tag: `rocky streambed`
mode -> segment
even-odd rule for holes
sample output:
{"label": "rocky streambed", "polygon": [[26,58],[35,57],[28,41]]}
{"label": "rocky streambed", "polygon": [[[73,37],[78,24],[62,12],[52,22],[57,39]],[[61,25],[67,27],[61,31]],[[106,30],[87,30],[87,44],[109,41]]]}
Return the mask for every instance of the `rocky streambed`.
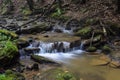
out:
{"label": "rocky streambed", "polygon": [[[11,42],[17,44],[15,45],[18,49],[17,52],[19,56],[13,55],[13,58],[9,57],[7,59],[7,61],[3,54],[0,57],[4,57],[0,62],[0,72],[1,72],[3,76],[6,76],[6,70],[8,69],[13,70],[9,72],[11,73],[9,74],[14,74],[14,72],[18,72],[21,75],[19,80],[72,80],[104,80],[119,80],[120,78],[118,75],[120,66],[119,45],[120,40],[118,35],[116,34],[118,33],[116,30],[115,35],[116,35],[114,39],[113,38],[112,40],[113,36],[109,36],[109,40],[106,36],[105,28],[100,27],[100,25],[99,20],[94,19],[96,20],[92,22],[85,21],[81,25],[79,20],[77,20],[73,19],[66,22],[62,23],[58,20],[41,18],[36,21],[33,22],[24,26],[20,26],[23,24],[35,18],[35,17],[31,16],[25,17],[10,17],[6,16],[4,17],[2,16],[0,20],[0,34],[1,38],[0,42],[7,41],[9,40],[9,35],[11,40]],[[107,35],[112,34],[113,29],[110,26],[110,32],[107,32]],[[5,47],[0,44],[0,47],[3,51],[7,47]],[[12,59],[11,64],[6,63]],[[9,50],[8,49],[8,54],[12,49],[11,47],[9,52]],[[9,56],[14,53],[15,52],[12,52]],[[3,66],[4,63],[8,65]],[[3,64],[1,61],[5,61]],[[9,65],[13,65],[10,68]],[[9,32],[9,31],[13,31],[14,32]],[[8,37],[3,37],[3,36],[7,36]],[[71,24],[76,24],[74,25]],[[12,47],[14,46],[9,46]]]}

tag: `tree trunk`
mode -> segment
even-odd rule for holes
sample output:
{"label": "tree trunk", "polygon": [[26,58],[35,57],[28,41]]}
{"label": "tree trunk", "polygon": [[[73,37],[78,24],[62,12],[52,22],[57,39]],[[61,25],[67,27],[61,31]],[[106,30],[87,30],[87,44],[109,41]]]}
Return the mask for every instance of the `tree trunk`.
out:
{"label": "tree trunk", "polygon": [[117,13],[120,13],[120,0],[117,0]]}
{"label": "tree trunk", "polygon": [[27,4],[28,4],[30,10],[33,11],[34,9],[34,1],[32,0],[27,0]]}

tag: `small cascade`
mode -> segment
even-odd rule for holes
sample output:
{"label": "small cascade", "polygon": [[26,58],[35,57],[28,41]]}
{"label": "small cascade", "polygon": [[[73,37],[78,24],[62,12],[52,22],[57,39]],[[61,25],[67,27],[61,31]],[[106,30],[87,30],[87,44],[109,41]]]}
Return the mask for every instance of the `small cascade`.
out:
{"label": "small cascade", "polygon": [[[36,47],[40,49],[39,54],[52,53],[66,53],[70,52],[68,53],[75,52],[77,50],[82,50],[83,48],[84,42],[83,42],[79,45],[75,46],[77,45],[72,45],[72,46],[71,48],[71,43],[69,42],[63,42],[65,41],[59,42],[53,42],[47,43],[49,42],[42,42],[42,41],[38,43],[40,44]],[[30,44],[30,46],[26,48],[35,48],[33,45],[35,44]]]}
{"label": "small cascade", "polygon": [[59,25],[55,25],[55,27],[54,27],[52,32],[60,32],[69,34],[73,34],[73,29],[69,30],[65,29],[66,28]]}
{"label": "small cascade", "polygon": [[69,51],[69,47],[70,43],[68,42],[58,42],[50,43],[40,42],[39,49],[40,47],[40,52],[38,53],[51,53],[64,52],[68,52]]}
{"label": "small cascade", "polygon": [[71,48],[70,45],[72,44],[69,42],[63,42],[65,41],[59,42],[48,42],[50,43],[46,42],[41,42],[43,41],[39,42],[39,45],[35,47],[36,46],[32,46],[35,44],[30,43],[32,44],[28,47],[26,47],[30,49],[30,50],[34,49],[34,50],[39,48],[39,52],[34,52],[34,54],[38,55],[52,59],[56,61],[64,61],[64,59],[71,58],[73,58],[76,54],[80,54],[84,51],[82,51],[83,45],[85,43],[80,44],[77,48],[77,46]]}
{"label": "small cascade", "polygon": [[82,41],[80,47],[81,50],[83,50],[85,42],[86,41]]}

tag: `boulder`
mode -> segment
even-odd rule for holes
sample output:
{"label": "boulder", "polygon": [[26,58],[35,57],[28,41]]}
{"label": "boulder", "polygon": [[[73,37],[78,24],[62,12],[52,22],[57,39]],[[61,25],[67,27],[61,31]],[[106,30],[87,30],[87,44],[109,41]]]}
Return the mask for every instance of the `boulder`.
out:
{"label": "boulder", "polygon": [[40,63],[41,64],[49,63],[58,64],[52,60],[49,59],[41,56],[35,55],[31,55],[31,59],[35,61]]}
{"label": "boulder", "polygon": [[92,28],[90,27],[85,27],[79,30],[75,33],[76,36],[80,36],[82,38],[87,38],[87,39],[91,37],[92,33]]}
{"label": "boulder", "polygon": [[33,70],[38,71],[39,69],[39,65],[36,63],[34,63],[32,67]]}
{"label": "boulder", "polygon": [[80,26],[79,21],[76,19],[72,19],[66,22],[66,28],[67,30],[71,30],[72,28],[76,28]]}
{"label": "boulder", "polygon": [[20,54],[19,55],[18,49],[16,45],[10,41],[7,41],[5,45],[5,47],[1,48],[0,53],[0,67],[5,67],[3,68],[8,67],[10,67],[11,64],[11,66],[18,62]]}
{"label": "boulder", "polygon": [[62,33],[63,31],[59,29],[55,29],[54,32]]}
{"label": "boulder", "polygon": [[98,49],[97,48],[92,46],[90,47],[89,47],[85,50],[88,52],[94,52]]}
{"label": "boulder", "polygon": [[11,23],[5,27],[7,28],[5,29],[12,31],[16,31],[20,29],[20,28],[17,23]]}
{"label": "boulder", "polygon": [[114,61],[112,60],[109,65],[110,67],[115,68],[120,68],[120,62],[118,61]]}
{"label": "boulder", "polygon": [[111,62],[111,58],[109,56],[103,55],[102,56],[101,55],[99,59],[102,60],[109,62]]}
{"label": "boulder", "polygon": [[26,48],[23,50],[27,53],[31,54],[32,53],[39,52],[40,50],[41,49],[37,47],[34,47],[30,48]]}
{"label": "boulder", "polygon": [[27,47],[30,45],[28,41],[24,40],[18,40],[17,43],[19,49]]}
{"label": "boulder", "polygon": [[112,50],[108,45],[104,45],[102,49],[102,51],[106,54],[110,54]]}
{"label": "boulder", "polygon": [[98,66],[104,66],[109,64],[109,62],[104,60],[97,59],[93,59],[91,63],[91,65]]}
{"label": "boulder", "polygon": [[44,23],[40,24],[39,24],[32,26],[28,26],[30,27],[23,28],[20,30],[16,31],[17,34],[26,34],[39,33],[44,31],[48,31],[52,29],[52,26],[50,26]]}

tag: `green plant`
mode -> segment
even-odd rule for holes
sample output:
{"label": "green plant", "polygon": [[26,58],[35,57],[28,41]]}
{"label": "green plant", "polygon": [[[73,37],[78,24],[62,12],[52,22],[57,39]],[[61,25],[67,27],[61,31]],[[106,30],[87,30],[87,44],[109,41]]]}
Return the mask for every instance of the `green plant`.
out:
{"label": "green plant", "polygon": [[13,32],[3,29],[0,29],[0,36],[5,36],[13,38],[17,38],[19,36]]}
{"label": "green plant", "polygon": [[111,49],[108,45],[104,45],[102,49],[102,50],[105,54],[109,54],[112,50]]}
{"label": "green plant", "polygon": [[74,76],[70,73],[68,72],[63,72],[65,73],[60,73],[58,74],[56,79],[59,80],[76,80]]}
{"label": "green plant", "polygon": [[85,27],[79,30],[75,33],[76,36],[80,36],[86,38],[91,37],[92,29],[89,25],[88,27]]}
{"label": "green plant", "polygon": [[14,78],[10,76],[6,76],[5,74],[0,74],[0,80],[14,80]]}
{"label": "green plant", "polygon": [[88,47],[87,51],[90,52],[95,52],[97,50],[96,47],[91,46],[89,47]]}
{"label": "green plant", "polygon": [[6,56],[12,58],[18,51],[18,49],[16,45],[10,41],[8,40],[5,44],[5,45],[2,49],[1,54],[0,52],[0,56]]}

